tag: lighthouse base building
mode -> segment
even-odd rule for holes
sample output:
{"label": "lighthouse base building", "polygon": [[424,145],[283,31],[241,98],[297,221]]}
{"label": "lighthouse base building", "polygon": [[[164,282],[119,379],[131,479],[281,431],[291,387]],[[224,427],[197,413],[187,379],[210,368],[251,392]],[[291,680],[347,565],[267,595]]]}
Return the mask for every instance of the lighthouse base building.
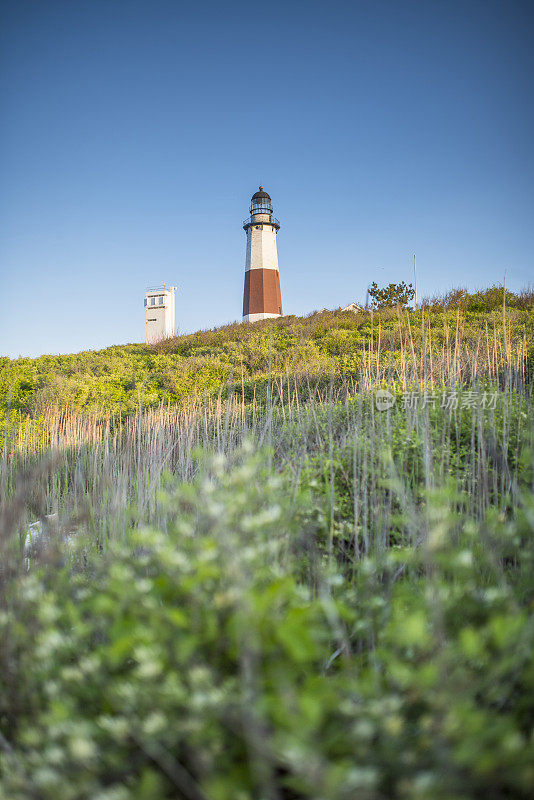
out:
{"label": "lighthouse base building", "polygon": [[244,221],[243,226],[247,236],[245,274],[243,302],[243,322],[253,322],[268,318],[274,318],[282,315],[282,307],[276,239],[280,224],[273,215],[270,196],[261,187],[251,198],[250,217]]}

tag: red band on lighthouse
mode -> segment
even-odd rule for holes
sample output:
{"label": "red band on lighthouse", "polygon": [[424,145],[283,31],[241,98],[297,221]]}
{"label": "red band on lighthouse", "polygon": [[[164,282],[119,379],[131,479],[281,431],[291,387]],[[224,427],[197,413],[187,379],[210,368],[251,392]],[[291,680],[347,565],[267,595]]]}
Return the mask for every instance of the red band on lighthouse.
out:
{"label": "red band on lighthouse", "polygon": [[252,269],[245,272],[245,277],[243,307],[243,317],[247,316],[251,314],[257,314],[266,313],[278,316],[282,314],[281,292],[280,289],[279,274],[277,270],[269,269]]}

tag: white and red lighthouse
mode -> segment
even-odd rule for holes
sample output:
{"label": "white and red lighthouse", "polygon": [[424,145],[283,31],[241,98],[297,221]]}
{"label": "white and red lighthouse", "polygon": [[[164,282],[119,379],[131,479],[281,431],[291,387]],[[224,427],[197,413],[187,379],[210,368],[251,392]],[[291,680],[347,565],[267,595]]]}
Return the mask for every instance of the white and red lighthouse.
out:
{"label": "white and red lighthouse", "polygon": [[261,187],[251,198],[250,217],[244,221],[243,226],[247,237],[245,275],[243,303],[243,322],[250,322],[282,316],[282,309],[276,239],[280,225],[277,219],[273,217],[271,198]]}

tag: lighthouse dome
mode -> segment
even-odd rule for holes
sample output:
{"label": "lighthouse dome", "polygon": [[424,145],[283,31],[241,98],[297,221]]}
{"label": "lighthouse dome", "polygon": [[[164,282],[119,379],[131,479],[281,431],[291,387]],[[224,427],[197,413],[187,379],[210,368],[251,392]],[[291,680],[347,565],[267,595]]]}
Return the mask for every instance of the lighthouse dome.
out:
{"label": "lighthouse dome", "polygon": [[264,200],[271,201],[271,198],[267,192],[265,192],[262,186],[260,186],[258,191],[253,194],[252,198],[251,198],[253,203],[256,201]]}

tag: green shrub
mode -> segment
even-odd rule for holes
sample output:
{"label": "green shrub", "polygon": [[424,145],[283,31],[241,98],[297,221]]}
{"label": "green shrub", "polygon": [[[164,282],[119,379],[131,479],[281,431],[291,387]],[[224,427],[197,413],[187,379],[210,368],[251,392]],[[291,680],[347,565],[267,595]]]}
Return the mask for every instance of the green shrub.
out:
{"label": "green shrub", "polygon": [[377,309],[388,308],[393,308],[397,306],[406,307],[415,295],[415,291],[411,283],[407,285],[404,281],[400,283],[391,283],[384,287],[379,287],[376,282],[371,283],[368,292],[372,300],[373,307]]}
{"label": "green shrub", "polygon": [[260,459],[244,451],[225,460],[219,456],[203,469],[192,486],[169,484],[160,500],[170,521],[165,531],[140,527],[102,556],[90,556],[81,540],[76,556],[56,555],[67,563],[35,568],[5,588],[6,606],[0,620],[2,631],[0,707],[0,796],[25,800],[210,798],[214,800],[400,798],[421,800],[463,798],[530,798],[534,789],[534,657],[532,620],[534,503],[528,497],[512,523],[495,513],[480,526],[459,517],[450,494],[428,494],[419,522],[428,533],[414,550],[395,549],[356,563],[351,577],[339,575],[324,553],[325,525],[311,508],[309,492],[295,497],[284,477],[273,477]]}

